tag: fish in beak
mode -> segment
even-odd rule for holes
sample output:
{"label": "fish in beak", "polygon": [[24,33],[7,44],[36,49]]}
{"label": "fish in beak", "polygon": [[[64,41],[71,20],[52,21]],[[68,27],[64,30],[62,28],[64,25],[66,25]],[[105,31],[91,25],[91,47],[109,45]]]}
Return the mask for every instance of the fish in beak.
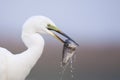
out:
{"label": "fish in beak", "polygon": [[62,61],[62,65],[63,67],[69,64],[69,62],[71,62],[74,55],[75,55],[75,50],[76,52],[77,45],[74,44],[71,40],[67,39],[66,38],[63,48]]}
{"label": "fish in beak", "polygon": [[[80,45],[77,43],[67,35],[61,31],[61,30],[54,26],[50,24],[49,23],[47,29],[53,31],[54,31],[62,35],[66,38],[70,40],[76,44],[78,46]],[[65,41],[63,40],[58,36],[54,33],[52,32],[50,32],[50,34],[59,40],[63,43],[65,43]]]}
{"label": "fish in beak", "polygon": [[59,37],[59,36],[52,32],[50,32],[50,34],[63,43],[64,43],[63,49],[62,60],[62,66],[66,66],[70,61],[71,60],[73,59],[71,59],[75,53],[76,47],[80,45],[77,43],[67,35],[60,30],[56,27],[52,25],[48,24],[48,25],[47,29],[50,30],[54,31],[60,34],[66,38],[68,39],[64,40]]}

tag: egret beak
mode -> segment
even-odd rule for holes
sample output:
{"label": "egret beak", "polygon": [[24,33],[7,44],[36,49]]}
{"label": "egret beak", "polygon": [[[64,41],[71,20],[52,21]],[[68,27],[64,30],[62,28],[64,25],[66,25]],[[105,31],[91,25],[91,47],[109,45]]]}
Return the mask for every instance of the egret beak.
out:
{"label": "egret beak", "polygon": [[[47,29],[50,30],[54,31],[62,35],[73,42],[78,46],[80,45],[77,43],[72,39],[64,33],[59,29],[56,27],[50,24],[49,23]],[[63,40],[58,36],[54,33],[52,32],[49,33],[55,37],[55,38],[59,40],[63,43],[65,43],[65,41]]]}

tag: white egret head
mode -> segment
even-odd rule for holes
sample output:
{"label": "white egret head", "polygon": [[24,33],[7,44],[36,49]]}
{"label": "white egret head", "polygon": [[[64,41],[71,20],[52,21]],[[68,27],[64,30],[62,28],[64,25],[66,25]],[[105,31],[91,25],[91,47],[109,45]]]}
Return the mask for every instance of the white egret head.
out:
{"label": "white egret head", "polygon": [[57,39],[64,43],[64,40],[63,40],[52,31],[54,31],[60,34],[69,39],[78,45],[78,44],[69,37],[59,29],[58,30],[58,26],[57,28],[56,26],[53,22],[53,21],[48,18],[44,16],[34,16],[30,18],[25,22],[24,26],[26,27],[23,27],[25,31],[25,32],[30,33],[36,33],[36,32],[41,34],[42,33],[46,33],[51,35]]}

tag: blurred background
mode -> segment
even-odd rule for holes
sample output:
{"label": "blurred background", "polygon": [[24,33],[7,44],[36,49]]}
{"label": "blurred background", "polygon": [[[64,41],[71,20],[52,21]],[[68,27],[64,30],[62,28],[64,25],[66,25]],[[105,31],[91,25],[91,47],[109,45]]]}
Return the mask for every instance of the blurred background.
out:
{"label": "blurred background", "polygon": [[[26,48],[22,42],[21,38],[21,34],[22,26],[26,19],[30,17],[30,16],[39,15],[43,15],[48,17],[53,20],[56,25],[67,34],[71,37],[77,42],[78,42],[80,46],[78,48],[76,54],[76,58],[73,64],[73,69],[74,67],[73,73],[71,73],[69,67],[67,68],[63,77],[63,80],[120,80],[120,1],[118,0],[18,0],[0,0],[0,46],[6,48],[15,54],[23,51],[27,49]],[[44,38],[46,43],[42,57],[39,60],[35,66],[26,80],[60,80],[60,78],[62,69],[60,66],[61,59],[62,55],[62,50],[63,44],[62,44],[58,41],[52,37],[44,34]],[[71,75],[73,74],[74,76],[72,79]]]}

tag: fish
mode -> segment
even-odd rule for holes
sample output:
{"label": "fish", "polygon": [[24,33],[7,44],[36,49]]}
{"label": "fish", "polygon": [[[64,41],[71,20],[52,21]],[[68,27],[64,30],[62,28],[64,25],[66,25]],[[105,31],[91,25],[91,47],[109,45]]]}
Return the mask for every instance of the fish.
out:
{"label": "fish", "polygon": [[69,39],[66,39],[64,42],[63,48],[62,59],[62,65],[63,67],[69,64],[76,52],[76,49],[78,45],[77,45]]}

